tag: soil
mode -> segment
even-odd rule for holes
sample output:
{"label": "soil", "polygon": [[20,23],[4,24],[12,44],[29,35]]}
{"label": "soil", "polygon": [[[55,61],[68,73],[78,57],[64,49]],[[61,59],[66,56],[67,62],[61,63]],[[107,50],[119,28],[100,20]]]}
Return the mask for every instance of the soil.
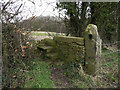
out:
{"label": "soil", "polygon": [[72,88],[73,86],[71,81],[63,74],[63,70],[59,68],[51,67],[50,66],[51,74],[51,79],[53,82],[55,86],[55,88]]}

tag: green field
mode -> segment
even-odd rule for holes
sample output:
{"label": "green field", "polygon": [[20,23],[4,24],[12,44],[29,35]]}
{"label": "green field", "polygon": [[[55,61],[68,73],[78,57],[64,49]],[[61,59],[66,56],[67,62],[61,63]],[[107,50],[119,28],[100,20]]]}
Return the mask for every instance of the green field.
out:
{"label": "green field", "polygon": [[58,33],[52,32],[32,32],[31,35],[34,36],[51,36],[62,35],[62,36],[66,34],[62,33]]}
{"label": "green field", "polygon": [[32,36],[48,36],[48,33],[31,33]]}

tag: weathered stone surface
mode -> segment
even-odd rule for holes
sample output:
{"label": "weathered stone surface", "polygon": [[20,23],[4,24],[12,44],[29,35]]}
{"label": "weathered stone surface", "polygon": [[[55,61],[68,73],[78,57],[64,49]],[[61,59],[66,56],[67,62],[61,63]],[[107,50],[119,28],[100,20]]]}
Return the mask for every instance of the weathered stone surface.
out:
{"label": "weathered stone surface", "polygon": [[54,48],[51,46],[45,46],[42,45],[38,47],[45,50],[48,52],[49,52]]}
{"label": "weathered stone surface", "polygon": [[85,61],[86,65],[85,63],[85,68],[84,68],[87,73],[90,74],[96,74],[94,73],[98,70],[99,64],[101,53],[101,44],[102,42],[98,34],[97,27],[96,25],[90,24],[89,24],[86,29],[85,32],[85,36],[84,34],[85,38]]}
{"label": "weathered stone surface", "polygon": [[58,53],[48,53],[45,55],[53,60],[53,61],[56,60],[58,55],[56,54]]}
{"label": "weathered stone surface", "polygon": [[85,71],[89,74],[93,75],[98,70],[99,66],[100,59],[101,55],[101,47],[102,41],[99,36],[98,34],[97,27],[96,25],[90,24],[89,24],[86,29],[85,32],[84,38],[82,37],[76,37],[60,36],[56,36],[52,39],[45,39],[39,42],[37,46],[40,48],[44,49],[47,57],[52,58],[50,59],[57,62],[58,61],[67,63],[72,62],[76,63],[80,63],[85,67],[83,67]]}
{"label": "weathered stone surface", "polygon": [[52,39],[47,38],[42,40],[41,39],[41,43],[45,43],[43,44],[50,46],[55,46],[56,44],[54,40]]}
{"label": "weathered stone surface", "polygon": [[52,39],[58,42],[65,42],[73,44],[71,43],[75,44],[73,43],[80,45],[84,45],[84,38],[80,37],[74,37],[62,36],[56,36]]}
{"label": "weathered stone surface", "polygon": [[61,36],[57,36],[53,38],[56,42],[57,43],[58,51],[60,52],[58,52],[60,56],[59,58],[65,61],[66,62],[71,62],[80,63],[84,63],[84,59],[85,53],[84,48],[85,50],[84,45],[84,38],[74,37]]}

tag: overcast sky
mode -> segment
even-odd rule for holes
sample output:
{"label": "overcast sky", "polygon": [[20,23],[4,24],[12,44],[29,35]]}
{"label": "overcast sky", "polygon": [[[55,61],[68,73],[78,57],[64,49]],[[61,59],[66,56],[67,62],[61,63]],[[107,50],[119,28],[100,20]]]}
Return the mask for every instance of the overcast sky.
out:
{"label": "overcast sky", "polygon": [[23,15],[25,19],[26,18],[33,16],[58,16],[59,14],[58,15],[58,10],[55,9],[53,12],[53,10],[56,6],[56,0],[31,0],[35,2],[33,3],[28,0],[23,0],[16,3],[18,4],[23,3],[24,5],[23,4],[24,8],[22,8],[22,17]]}

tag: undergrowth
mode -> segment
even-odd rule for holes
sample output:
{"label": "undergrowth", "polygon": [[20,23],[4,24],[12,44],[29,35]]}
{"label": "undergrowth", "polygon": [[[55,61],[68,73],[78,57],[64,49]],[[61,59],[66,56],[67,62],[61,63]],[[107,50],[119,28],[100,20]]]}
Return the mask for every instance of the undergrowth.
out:
{"label": "undergrowth", "polygon": [[[11,63],[10,67],[7,68],[4,75],[4,69],[3,72],[3,87],[16,88],[16,87],[27,88],[54,88],[55,86],[53,82],[50,78],[51,71],[49,70],[48,65],[48,60],[50,63],[50,60],[49,60],[42,55],[41,56],[40,52],[34,52],[34,53],[30,59],[30,60],[23,61],[23,60],[16,59],[16,61]],[[98,71],[99,72],[98,75],[94,76],[89,75],[85,73],[82,69],[81,65],[79,64],[75,64],[71,63],[67,64],[63,64],[59,66],[57,65],[53,65],[53,67],[61,68],[64,72],[62,73],[72,82],[73,86],[71,87],[76,88],[116,88],[118,85],[118,60],[120,60],[120,58],[118,58],[118,54],[119,53],[108,50],[103,50],[102,54],[101,63],[100,67]],[[35,54],[37,53],[38,55]],[[46,60],[47,62],[45,62]]]}
{"label": "undergrowth", "polygon": [[115,52],[108,50],[103,50],[102,55],[100,69],[99,67],[98,74],[95,76],[89,75],[85,73],[82,69],[80,64],[76,65],[75,63],[73,66],[73,63],[65,64],[59,67],[60,69],[61,67],[64,71],[64,74],[72,81],[73,85],[73,87],[80,88],[117,88],[118,86],[118,60],[120,60],[118,57],[118,53],[116,52]]}
{"label": "undergrowth", "polygon": [[18,65],[14,67],[16,68],[10,68],[6,74],[10,74],[8,75],[3,75],[3,83],[2,83],[4,88],[18,88],[16,87],[25,88],[53,88],[54,86],[54,85],[50,78],[50,71],[47,66],[47,65],[43,60],[42,62],[40,57],[37,58],[36,56],[36,59],[32,59],[29,61],[24,62],[20,60],[19,60],[13,64],[15,64]]}

